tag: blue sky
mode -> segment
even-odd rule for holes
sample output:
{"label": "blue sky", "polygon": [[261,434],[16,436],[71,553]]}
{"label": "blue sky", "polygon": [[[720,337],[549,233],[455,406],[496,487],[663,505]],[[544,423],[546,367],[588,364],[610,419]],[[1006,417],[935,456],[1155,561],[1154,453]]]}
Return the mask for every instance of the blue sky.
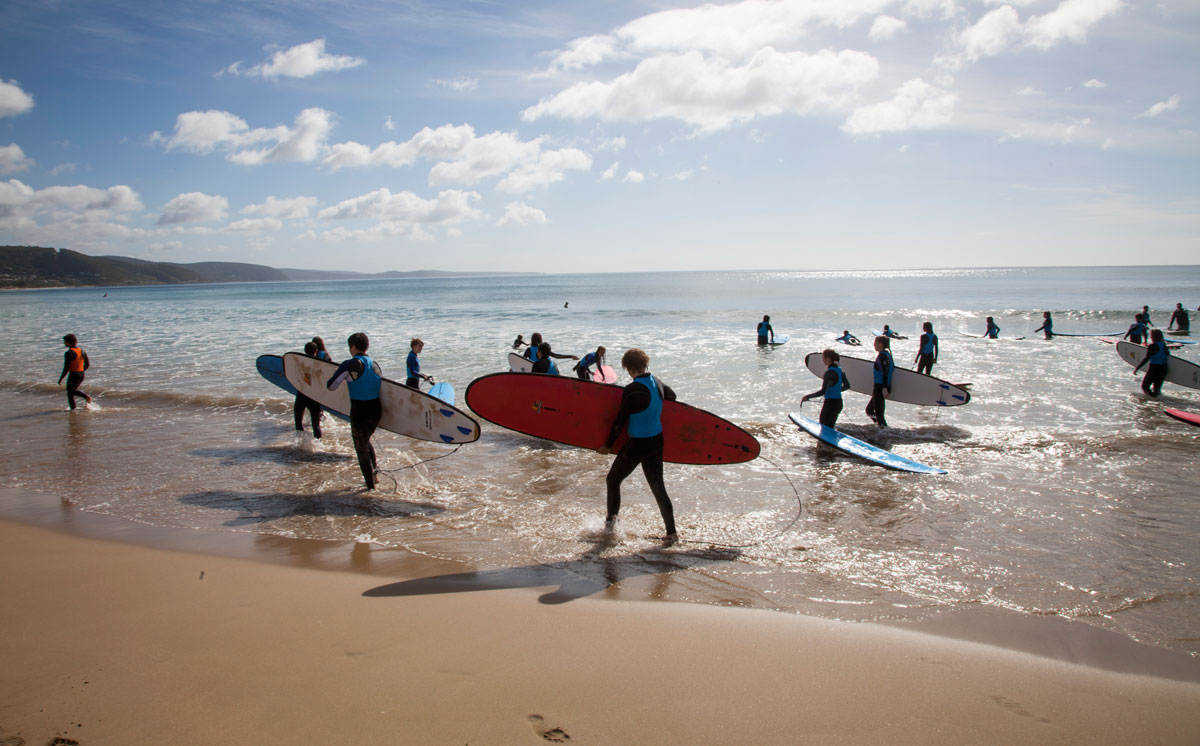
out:
{"label": "blue sky", "polygon": [[245,261],[273,266],[374,271],[417,269],[572,272],[680,269],[840,269],[1099,264],[1195,264],[1200,256],[1200,4],[1192,0],[749,0],[728,3],[612,2],[163,2],[10,0],[0,8],[0,244],[40,245],[166,261]]}

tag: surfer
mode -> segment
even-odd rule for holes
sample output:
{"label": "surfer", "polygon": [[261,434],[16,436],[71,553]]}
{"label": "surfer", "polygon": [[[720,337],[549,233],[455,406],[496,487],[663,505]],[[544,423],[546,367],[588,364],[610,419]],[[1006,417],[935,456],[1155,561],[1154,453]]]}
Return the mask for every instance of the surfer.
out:
{"label": "surfer", "polygon": [[80,396],[84,398],[86,405],[91,406],[92,398],[78,388],[85,378],[85,372],[91,365],[85,350],[77,346],[77,337],[73,334],[67,334],[62,338],[67,349],[64,354],[64,365],[58,381],[60,385],[66,377],[66,390],[70,410],[76,410],[75,396]]}
{"label": "surfer", "polygon": [[410,343],[410,351],[408,354],[406,364],[407,376],[405,384],[407,387],[419,390],[419,380],[424,380],[431,383],[434,381],[430,376],[420,373],[420,364],[418,356],[423,349],[424,344],[422,340],[414,337]]}
{"label": "surfer", "polygon": [[938,338],[934,332],[932,323],[927,321],[922,326],[924,332],[920,337],[917,355],[914,360],[917,366],[916,371],[930,376],[932,367],[936,363],[939,353]]}
{"label": "surfer", "polygon": [[844,405],[842,396],[844,391],[851,387],[839,364],[840,356],[837,352],[831,349],[826,349],[822,354],[822,360],[826,366],[826,370],[822,378],[822,388],[817,391],[803,396],[801,400],[801,406],[811,398],[824,397],[825,401],[822,407],[819,417],[819,423],[834,429]]}
{"label": "surfer", "polygon": [[1135,315],[1135,321],[1129,328],[1122,338],[1136,344],[1142,344],[1143,340],[1146,335],[1146,322],[1143,314],[1139,313]]}
{"label": "surfer", "polygon": [[316,352],[315,357],[320,360],[332,362],[332,358],[327,350],[323,339],[319,336],[314,336],[311,341],[316,347]]}
{"label": "surfer", "polygon": [[516,338],[512,344],[512,349],[516,350],[527,344],[524,339],[522,334],[518,334],[517,338]]}
{"label": "surfer", "polygon": [[606,478],[607,502],[606,531],[614,528],[621,503],[620,486],[639,464],[660,510],[666,528],[666,543],[671,544],[678,540],[672,505],[663,480],[663,464],[664,442],[661,414],[664,401],[674,401],[677,397],[672,389],[654,378],[648,371],[649,357],[642,349],[632,348],[623,353],[621,365],[634,380],[624,388],[620,406],[605,445],[598,449],[601,454],[609,453],[623,429],[627,429],[628,437],[612,464]]}
{"label": "surfer", "polygon": [[538,356],[532,367],[532,372],[554,375],[556,376],[560,374],[552,357],[565,357],[553,355],[551,345],[547,342],[542,342],[538,347]]}
{"label": "surfer", "polygon": [[991,339],[997,339],[1000,332],[1000,329],[994,321],[993,317],[988,316],[986,320],[987,328],[986,327],[985,337]]}
{"label": "surfer", "polygon": [[[320,424],[321,408],[319,403],[302,393],[297,391],[293,409],[295,428],[297,432],[303,432],[303,417],[306,410],[309,414],[314,438],[321,439],[322,435]],[[313,340],[304,345],[304,354],[310,357],[320,359],[318,346]]]}
{"label": "surfer", "polygon": [[1141,385],[1142,390],[1149,396],[1156,397],[1161,393],[1161,388],[1167,374],[1169,351],[1164,341],[1162,330],[1154,329],[1150,333],[1151,342],[1147,348],[1145,358],[1134,368],[1134,376],[1145,365],[1149,364]]}
{"label": "surfer", "polygon": [[891,339],[906,340],[907,337],[902,336],[890,329],[889,325],[885,324],[883,327],[882,335]]}
{"label": "surfer", "polygon": [[606,350],[604,346],[598,346],[594,352],[590,352],[577,362],[573,368],[576,372],[577,376],[580,380],[592,380],[592,374],[589,367],[594,364],[598,371],[605,363],[604,359]]}
{"label": "surfer", "polygon": [[1182,303],[1177,303],[1176,308],[1172,314],[1167,330],[1174,330],[1182,332],[1186,332],[1190,330],[1190,318],[1187,310],[1183,308]]}
{"label": "surfer", "polygon": [[[533,363],[537,363],[539,359],[541,346],[543,343],[543,339],[541,333],[532,333],[528,347],[522,355]],[[574,355],[563,355],[550,352],[549,355],[554,358],[579,360],[579,357]]]}
{"label": "surfer", "polygon": [[369,347],[369,339],[365,333],[359,332],[350,335],[347,341],[351,358],[342,362],[326,385],[329,390],[336,390],[345,380],[348,386],[350,398],[350,421],[352,438],[360,468],[368,490],[374,489],[376,484],[377,464],[376,454],[370,440],[383,416],[380,395],[382,380],[381,368],[366,354]]}
{"label": "surfer", "polygon": [[843,335],[834,341],[854,346],[858,346],[862,344],[859,340],[847,330],[843,330]]}
{"label": "surfer", "polygon": [[766,345],[774,342],[774,336],[773,329],[770,323],[770,315],[764,315],[762,321],[758,324],[757,331],[757,341],[759,345]]}
{"label": "surfer", "polygon": [[1045,340],[1049,340],[1053,338],[1053,324],[1051,312],[1047,311],[1043,313],[1043,322],[1041,326],[1034,330],[1034,334],[1039,331],[1044,331]]}
{"label": "surfer", "polygon": [[890,350],[890,342],[886,337],[876,336],[874,343],[874,348],[877,352],[877,356],[873,364],[873,390],[871,398],[866,407],[866,415],[881,428],[887,427],[885,416],[885,403],[890,393],[894,368],[894,363]]}

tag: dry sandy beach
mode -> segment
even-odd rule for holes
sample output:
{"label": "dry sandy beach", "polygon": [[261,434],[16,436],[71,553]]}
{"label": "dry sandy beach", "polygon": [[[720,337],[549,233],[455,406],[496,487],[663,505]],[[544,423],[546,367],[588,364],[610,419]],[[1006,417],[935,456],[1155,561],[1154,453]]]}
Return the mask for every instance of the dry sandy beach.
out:
{"label": "dry sandy beach", "polygon": [[[1165,677],[1106,670],[992,646],[877,625],[844,623],[760,610],[555,596],[556,585],[482,589],[462,573],[440,583],[448,568],[412,561],[403,577],[323,570],[91,538],[6,520],[0,522],[0,661],[0,743],[101,745],[253,743],[310,744],[959,744],[1200,744],[1200,687],[1189,660]],[[1087,659],[1088,651],[1064,650],[1064,656]]]}

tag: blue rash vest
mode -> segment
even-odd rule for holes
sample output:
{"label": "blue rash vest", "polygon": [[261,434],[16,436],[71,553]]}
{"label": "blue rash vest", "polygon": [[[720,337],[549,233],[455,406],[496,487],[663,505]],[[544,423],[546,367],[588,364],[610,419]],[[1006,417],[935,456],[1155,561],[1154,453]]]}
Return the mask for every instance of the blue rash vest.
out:
{"label": "blue rash vest", "polygon": [[379,399],[382,380],[371,358],[365,355],[357,355],[353,357],[362,363],[364,369],[358,378],[348,381],[348,388],[350,399],[356,401],[365,401]]}
{"label": "blue rash vest", "polygon": [[993,322],[988,324],[986,335],[989,338],[997,338],[1000,332],[1000,328]]}
{"label": "blue rash vest", "polygon": [[316,357],[317,359],[327,361],[331,361],[330,355],[325,350],[321,350],[317,352]]}
{"label": "blue rash vest", "polygon": [[759,337],[764,337],[768,336],[768,332],[769,326],[768,322],[762,321],[764,322],[760,322],[757,328],[757,333]]}
{"label": "blue rash vest", "polygon": [[530,345],[525,352],[524,357],[534,363],[536,363],[539,358],[537,346],[533,345]]}
{"label": "blue rash vest", "polygon": [[1151,344],[1149,352],[1149,363],[1152,365],[1168,365],[1169,350],[1164,343],[1155,342]]}
{"label": "blue rash vest", "polygon": [[922,335],[925,339],[924,344],[922,344],[920,352],[925,355],[930,355],[934,354],[935,346],[937,343],[937,335],[931,332]]}
{"label": "blue rash vest", "polygon": [[843,388],[845,381],[844,373],[839,365],[828,366],[826,373],[833,372],[837,374],[837,381],[834,385],[825,387],[824,399],[836,399],[841,400],[843,397]]}
{"label": "blue rash vest", "polygon": [[642,411],[630,414],[627,425],[627,431],[630,438],[649,438],[662,434],[661,415],[663,401],[658,384],[650,373],[639,377],[633,380],[647,387],[650,393],[650,404]]}
{"label": "blue rash vest", "polygon": [[411,350],[410,351],[407,357],[407,378],[418,378],[420,374],[420,366],[418,357],[415,351]]}
{"label": "blue rash vest", "polygon": [[[873,368],[874,384],[881,384],[887,388],[891,387],[894,368],[894,360],[889,350],[886,349],[881,351],[874,362]],[[884,369],[886,363],[886,381],[885,379]]]}

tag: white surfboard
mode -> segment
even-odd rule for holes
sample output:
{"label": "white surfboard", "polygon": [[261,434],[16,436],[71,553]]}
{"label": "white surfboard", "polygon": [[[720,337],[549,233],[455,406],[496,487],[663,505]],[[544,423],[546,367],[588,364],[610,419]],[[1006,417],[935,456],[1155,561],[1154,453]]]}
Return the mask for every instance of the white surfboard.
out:
{"label": "white surfboard", "polygon": [[508,360],[511,372],[532,372],[533,363],[516,352],[508,354]]}
{"label": "white surfboard", "polygon": [[947,474],[946,470],[916,462],[852,437],[797,413],[790,413],[789,417],[793,423],[817,439],[843,451],[868,461],[888,468],[916,473],[935,474]]}
{"label": "white surfboard", "polygon": [[[958,334],[966,337],[980,339],[990,339],[986,334],[977,334],[959,331]],[[1022,340],[1026,337],[1002,337],[998,336],[993,339],[1003,340],[1007,339],[1012,340]]]}
{"label": "white surfboard", "polygon": [[[1194,389],[1200,389],[1200,366],[1172,355],[1168,357],[1166,382]],[[1131,365],[1136,366],[1145,359],[1147,347],[1125,341],[1119,341],[1116,345],[1117,351],[1121,358]],[[1148,364],[1142,367],[1143,372],[1150,366]]]}
{"label": "white surfboard", "polygon": [[[970,399],[970,393],[963,387],[914,371],[896,367],[893,373],[892,385],[887,402],[892,403],[903,403],[927,406],[956,406],[966,404]],[[839,363],[852,391],[868,395],[873,394],[873,360],[865,360],[842,355]],[[827,369],[819,352],[815,352],[805,356],[806,367],[816,376],[822,377]]]}
{"label": "white surfboard", "polygon": [[775,335],[774,339],[768,343],[768,346],[779,346],[787,343],[790,339],[790,335]]}
{"label": "white surfboard", "polygon": [[[466,413],[435,397],[384,377],[381,387],[380,396],[383,412],[379,427],[385,430],[417,439],[442,443],[469,443],[479,439],[479,423]],[[348,386],[344,383],[332,392],[326,387],[326,383],[339,367],[333,363],[309,357],[299,353],[289,352],[283,356],[284,376],[299,392],[327,407],[340,412],[351,412]]]}

